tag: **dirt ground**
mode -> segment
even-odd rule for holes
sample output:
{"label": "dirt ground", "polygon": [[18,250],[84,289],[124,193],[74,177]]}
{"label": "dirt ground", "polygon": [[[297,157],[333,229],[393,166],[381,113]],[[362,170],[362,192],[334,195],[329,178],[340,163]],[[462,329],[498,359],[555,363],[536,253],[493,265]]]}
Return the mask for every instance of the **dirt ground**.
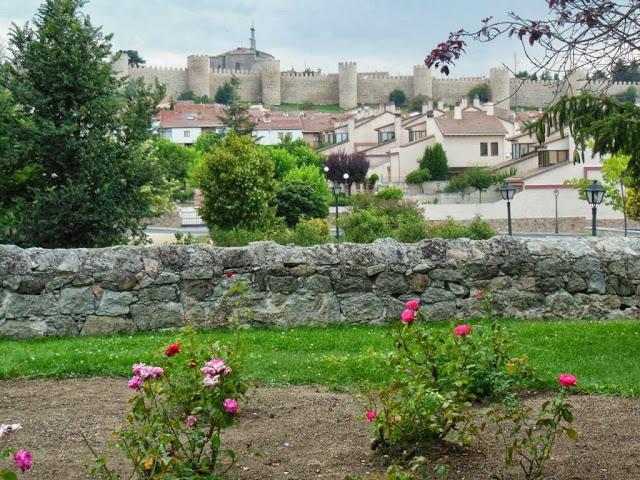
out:
{"label": "dirt ground", "polygon": [[[237,426],[225,433],[225,443],[238,454],[237,476],[242,480],[287,479],[342,479],[347,475],[358,475],[364,478],[383,473],[382,458],[370,450],[370,433],[362,415],[362,408],[354,396],[312,387],[295,387],[284,389],[261,388],[254,390],[242,409]],[[104,453],[112,431],[121,424],[128,410],[127,400],[131,394],[124,379],[101,379],[89,379],[18,381],[0,381],[0,423],[21,422],[25,430],[16,434],[11,443],[34,452],[34,468],[23,478],[38,480],[77,480],[87,478],[85,466],[91,463],[91,456],[82,439],[82,433],[100,453]],[[573,396],[575,428],[581,436],[577,444],[564,438],[558,442],[550,463],[548,478],[557,480],[640,479],[640,400],[601,396]],[[500,452],[489,439],[481,448],[442,452],[441,460],[451,465],[450,479],[472,480],[488,479],[500,463]],[[532,403],[542,402],[543,397],[536,397]]]}

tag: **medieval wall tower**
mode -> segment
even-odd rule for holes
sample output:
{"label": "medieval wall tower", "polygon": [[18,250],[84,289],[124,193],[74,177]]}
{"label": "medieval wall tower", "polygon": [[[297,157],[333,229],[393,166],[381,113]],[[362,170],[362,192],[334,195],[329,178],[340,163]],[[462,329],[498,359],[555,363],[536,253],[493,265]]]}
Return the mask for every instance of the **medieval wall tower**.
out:
{"label": "medieval wall tower", "polygon": [[432,100],[433,96],[433,84],[431,70],[423,65],[417,65],[413,67],[413,84],[414,96],[421,95],[425,96]]}
{"label": "medieval wall tower", "polygon": [[508,110],[510,109],[511,97],[511,88],[509,72],[506,68],[501,67],[499,68],[491,68],[489,81],[491,92],[492,100],[497,108]]}
{"label": "medieval wall tower", "polygon": [[263,104],[271,106],[282,104],[281,89],[281,81],[280,62],[266,62],[262,65],[261,74],[261,78],[262,100]]}
{"label": "medieval wall tower", "polygon": [[208,55],[190,55],[187,61],[188,65],[187,70],[188,74],[187,78],[188,88],[191,91],[197,96],[202,96],[206,95],[210,97],[212,96],[209,86],[210,86],[209,76],[210,70],[210,60]]}
{"label": "medieval wall tower", "polygon": [[358,81],[357,64],[354,62],[341,62],[339,65],[339,106],[344,109],[349,109],[357,107],[358,103]]}

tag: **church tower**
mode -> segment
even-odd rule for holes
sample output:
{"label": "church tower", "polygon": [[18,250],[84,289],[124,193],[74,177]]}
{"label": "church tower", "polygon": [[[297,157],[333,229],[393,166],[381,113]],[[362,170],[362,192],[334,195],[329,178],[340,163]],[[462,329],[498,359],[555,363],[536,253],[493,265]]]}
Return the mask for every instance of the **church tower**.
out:
{"label": "church tower", "polygon": [[251,50],[255,52],[256,51],[256,47],[255,28],[253,22],[251,28],[250,46]]}

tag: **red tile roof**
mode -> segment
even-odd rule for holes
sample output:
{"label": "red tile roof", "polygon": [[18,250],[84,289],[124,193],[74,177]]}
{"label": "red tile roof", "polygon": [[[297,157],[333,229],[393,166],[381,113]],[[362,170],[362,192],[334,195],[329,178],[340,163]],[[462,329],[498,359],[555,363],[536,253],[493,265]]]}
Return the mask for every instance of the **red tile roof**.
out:
{"label": "red tile roof", "polygon": [[483,112],[463,112],[461,120],[450,117],[435,117],[434,119],[436,124],[444,136],[503,136],[508,133],[502,123],[496,116],[488,115]]}

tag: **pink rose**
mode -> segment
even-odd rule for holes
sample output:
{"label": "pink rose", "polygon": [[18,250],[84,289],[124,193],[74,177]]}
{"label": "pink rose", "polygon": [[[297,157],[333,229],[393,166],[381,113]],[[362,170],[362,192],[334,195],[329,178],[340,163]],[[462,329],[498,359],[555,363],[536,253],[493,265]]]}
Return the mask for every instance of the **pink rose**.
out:
{"label": "pink rose", "polygon": [[377,414],[375,410],[370,410],[366,412],[366,417],[369,422],[373,422],[377,417]]}
{"label": "pink rose", "polygon": [[128,387],[132,389],[138,389],[142,386],[143,380],[140,376],[136,375],[130,379],[128,383]]}
{"label": "pink rose", "polygon": [[411,310],[416,311],[420,308],[420,304],[419,300],[411,300],[407,302],[406,303],[406,307]]}
{"label": "pink rose", "polygon": [[164,369],[160,367],[149,366],[145,364],[137,364],[133,365],[133,374],[140,377],[144,380],[148,378],[156,378],[160,377],[164,375]]}
{"label": "pink rose", "polygon": [[29,451],[21,449],[14,453],[13,458],[17,466],[23,473],[32,468],[32,455]]}
{"label": "pink rose", "polygon": [[563,386],[566,387],[571,387],[576,385],[577,381],[576,377],[570,374],[561,374],[558,378],[559,383]]}
{"label": "pink rose", "polygon": [[223,406],[226,412],[233,414],[236,414],[238,410],[238,403],[236,400],[232,399],[225,399],[223,403]]}
{"label": "pink rose", "polygon": [[217,376],[206,376],[203,381],[204,382],[204,386],[210,388],[216,387],[220,382],[220,377],[216,375]]}
{"label": "pink rose", "polygon": [[0,438],[7,436],[12,433],[18,431],[22,429],[22,426],[19,424],[0,424]]}
{"label": "pink rose", "polygon": [[480,289],[476,291],[475,294],[474,294],[477,299],[481,299],[482,298],[484,294],[484,290],[482,289]]}
{"label": "pink rose", "polygon": [[471,327],[466,324],[462,324],[464,325],[459,325],[455,328],[454,332],[456,336],[460,337],[461,336],[465,336],[471,333]]}
{"label": "pink rose", "polygon": [[407,310],[404,310],[401,316],[401,319],[403,323],[408,324],[412,323],[415,319],[415,311],[410,309],[405,309]]}
{"label": "pink rose", "polygon": [[193,428],[197,422],[197,417],[193,415],[189,415],[186,421],[186,425],[190,428]]}

